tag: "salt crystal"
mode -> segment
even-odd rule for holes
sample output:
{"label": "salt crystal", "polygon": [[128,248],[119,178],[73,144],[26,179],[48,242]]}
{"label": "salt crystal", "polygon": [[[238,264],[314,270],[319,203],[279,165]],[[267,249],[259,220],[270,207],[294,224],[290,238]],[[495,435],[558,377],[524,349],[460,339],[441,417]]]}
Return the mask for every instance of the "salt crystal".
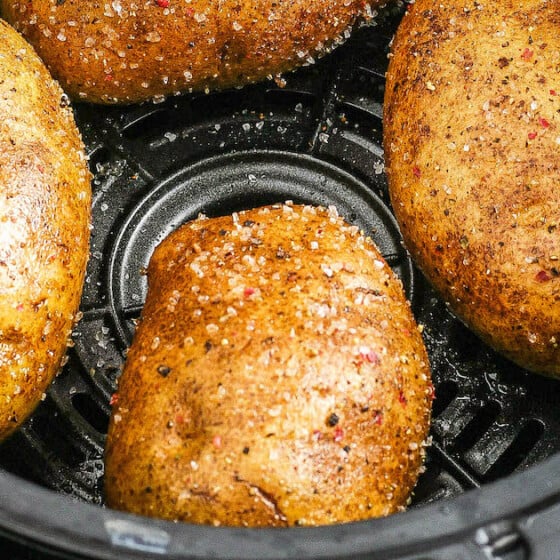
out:
{"label": "salt crystal", "polygon": [[154,43],[160,42],[161,40],[161,35],[156,31],[150,31],[152,32],[147,33],[145,38],[147,42]]}

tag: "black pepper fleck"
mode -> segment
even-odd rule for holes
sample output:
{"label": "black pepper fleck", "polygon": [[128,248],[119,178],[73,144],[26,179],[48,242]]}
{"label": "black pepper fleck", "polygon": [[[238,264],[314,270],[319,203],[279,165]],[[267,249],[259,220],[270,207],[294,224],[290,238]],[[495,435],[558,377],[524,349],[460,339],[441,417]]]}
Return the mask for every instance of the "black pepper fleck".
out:
{"label": "black pepper fleck", "polygon": [[504,57],[500,57],[498,60],[498,65],[500,68],[504,68],[508,66],[510,62],[508,58]]}
{"label": "black pepper fleck", "polygon": [[243,454],[247,455],[248,453],[249,455],[250,448],[246,446],[246,447],[243,448]]}
{"label": "black pepper fleck", "polygon": [[333,427],[337,425],[339,421],[339,418],[337,414],[335,413],[331,413],[328,417],[326,421],[326,424],[331,427]]}
{"label": "black pepper fleck", "polygon": [[164,378],[168,376],[172,369],[165,365],[159,365],[157,369],[158,373]]}

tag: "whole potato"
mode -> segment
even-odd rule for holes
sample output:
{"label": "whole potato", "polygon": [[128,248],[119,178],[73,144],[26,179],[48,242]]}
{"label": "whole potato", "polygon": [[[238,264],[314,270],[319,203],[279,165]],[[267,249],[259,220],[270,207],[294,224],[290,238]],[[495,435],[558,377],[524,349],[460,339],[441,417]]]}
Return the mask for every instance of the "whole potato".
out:
{"label": "whole potato", "polygon": [[78,308],[88,253],[90,204],[90,178],[81,141],[65,96],[32,49],[8,24],[0,20],[0,441],[10,435],[32,412],[61,365]]}
{"label": "whole potato", "polygon": [[440,3],[429,0],[417,0],[404,18],[394,40],[387,78],[384,121],[386,166],[392,203],[408,248],[420,267],[454,310],[484,341],[524,368],[552,376],[560,376],[560,190],[557,185],[560,174],[560,3],[540,0],[477,2],[470,0]]}
{"label": "whole potato", "polygon": [[149,289],[144,309],[119,382],[118,399],[111,417],[105,457],[105,487],[108,506],[141,514],[197,523],[254,526],[318,525],[342,522],[389,514],[404,507],[420,471],[429,424],[432,390],[428,360],[422,340],[399,282],[370,240],[338,218],[335,210],[308,206],[274,205],[218,218],[196,220],[181,227],[158,246],[148,267]]}
{"label": "whole potato", "polygon": [[200,0],[118,0],[111,2],[68,0],[0,0],[3,14],[33,45],[66,92],[74,98],[103,103],[131,103],[185,91],[232,87],[262,80],[310,62],[345,39],[352,27],[374,16],[373,8],[380,4],[380,0],[293,0],[289,2],[274,2],[270,0],[223,0],[212,2]]}

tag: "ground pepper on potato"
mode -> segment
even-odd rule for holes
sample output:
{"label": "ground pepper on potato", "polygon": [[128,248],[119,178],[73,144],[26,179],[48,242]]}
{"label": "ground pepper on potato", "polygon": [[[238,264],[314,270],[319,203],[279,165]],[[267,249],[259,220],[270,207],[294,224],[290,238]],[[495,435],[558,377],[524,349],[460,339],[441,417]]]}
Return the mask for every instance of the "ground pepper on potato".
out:
{"label": "ground pepper on potato", "polygon": [[384,146],[391,201],[408,248],[420,267],[454,310],[482,339],[522,367],[551,376],[560,376],[560,237],[557,230],[560,219],[560,191],[557,184],[560,171],[560,41],[558,37],[560,7],[557,2],[536,0],[481,2],[469,0],[447,3],[417,0],[402,20],[393,43],[387,78],[384,115]]}
{"label": "ground pepper on potato", "polygon": [[67,98],[29,45],[6,23],[0,20],[0,441],[12,434],[29,416],[43,397],[45,391],[63,363],[72,328],[77,318],[88,253],[91,190],[89,173],[82,143]]}
{"label": "ground pepper on potato", "polygon": [[114,400],[105,456],[105,487],[108,506],[149,516],[205,524],[247,526],[284,526],[329,524],[386,515],[404,508],[421,470],[433,396],[428,357],[402,287],[369,238],[339,217],[334,208],[280,204],[210,219],[202,217],[179,228],[158,246],[148,266],[148,295]]}
{"label": "ground pepper on potato", "polygon": [[181,92],[235,87],[273,77],[313,61],[347,39],[352,28],[375,17],[377,6],[386,3],[379,0],[293,0],[281,2],[266,0],[222,0],[214,2],[175,0],[115,0],[111,2],[70,0],[1,0],[0,5],[3,16],[21,32],[34,47],[65,91],[74,99],[103,103],[129,103],[161,98]]}

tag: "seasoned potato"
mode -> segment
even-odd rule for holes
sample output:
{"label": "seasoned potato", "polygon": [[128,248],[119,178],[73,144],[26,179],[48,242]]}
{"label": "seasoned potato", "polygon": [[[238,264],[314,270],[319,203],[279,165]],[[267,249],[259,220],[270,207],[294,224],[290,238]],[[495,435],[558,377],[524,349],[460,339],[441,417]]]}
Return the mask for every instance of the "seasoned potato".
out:
{"label": "seasoned potato", "polygon": [[108,433],[105,486],[108,506],[141,514],[197,523],[254,526],[284,526],[328,524],[384,515],[404,508],[421,468],[430,415],[432,391],[429,366],[423,343],[400,284],[369,238],[337,217],[336,210],[286,204],[265,207],[218,218],[198,219],[179,228],[158,246],[148,267],[149,289],[143,313],[126,360]]}
{"label": "seasoned potato", "polygon": [[88,252],[90,201],[90,179],[81,141],[65,96],[29,45],[7,24],[0,20],[0,441],[10,435],[33,411],[51,380],[60,368],[78,308]]}
{"label": "seasoned potato", "polygon": [[373,17],[375,8],[381,0],[296,0],[288,2],[273,2],[269,0],[223,0],[219,2],[164,0],[98,2],[74,0],[0,0],[4,16],[30,41],[68,94],[75,98],[104,103],[126,103],[161,97],[183,91],[231,87],[264,79],[310,62],[345,39],[352,27]]}
{"label": "seasoned potato", "polygon": [[560,191],[558,184],[560,161],[560,7],[557,2],[501,0],[497,2],[480,3],[469,0],[441,3],[428,0],[417,0],[404,18],[394,41],[387,79],[384,122],[386,163],[392,203],[407,245],[413,257],[453,309],[482,339],[522,367],[553,376],[560,376]]}

